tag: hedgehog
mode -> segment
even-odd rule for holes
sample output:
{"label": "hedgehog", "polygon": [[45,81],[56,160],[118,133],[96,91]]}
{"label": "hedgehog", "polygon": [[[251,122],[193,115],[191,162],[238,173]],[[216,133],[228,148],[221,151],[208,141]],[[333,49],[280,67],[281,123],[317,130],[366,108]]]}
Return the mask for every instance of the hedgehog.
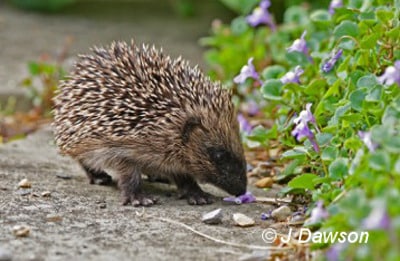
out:
{"label": "hedgehog", "polygon": [[142,175],[157,175],[168,179],[176,184],[179,198],[186,198],[189,204],[196,205],[211,204],[215,198],[201,189],[197,182],[212,184],[233,195],[245,194],[247,185],[246,164],[235,108],[232,102],[232,92],[221,87],[221,83],[212,81],[202,73],[198,66],[191,67],[188,62],[180,57],[174,59],[164,54],[162,49],[147,45],[136,45],[132,39],[131,43],[116,41],[105,47],[93,47],[90,54],[80,55],[69,76],[60,82],[60,87],[54,99],[54,118],[53,125],[56,143],[61,153],[75,159],[84,169],[91,184],[110,184],[112,180],[111,172],[117,177],[123,205],[146,206],[154,205],[158,199],[142,191]]}

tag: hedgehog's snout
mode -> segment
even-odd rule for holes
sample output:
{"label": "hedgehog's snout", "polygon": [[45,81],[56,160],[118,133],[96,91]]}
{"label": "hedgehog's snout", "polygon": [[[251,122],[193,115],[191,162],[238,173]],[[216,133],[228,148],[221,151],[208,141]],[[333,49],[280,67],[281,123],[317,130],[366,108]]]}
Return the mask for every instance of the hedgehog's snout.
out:
{"label": "hedgehog's snout", "polygon": [[210,155],[218,173],[211,179],[213,183],[224,190],[230,194],[235,195],[241,195],[245,193],[247,188],[246,163],[244,157],[239,157],[235,155],[230,152],[224,150],[220,150],[212,151],[211,149]]}
{"label": "hedgehog's snout", "polygon": [[[226,190],[229,193],[236,196],[243,195],[247,190],[247,183],[246,168],[246,164],[244,164],[245,166],[239,169],[235,172],[231,174],[231,179],[230,177],[231,182],[228,182]],[[230,191],[227,190],[229,189]]]}

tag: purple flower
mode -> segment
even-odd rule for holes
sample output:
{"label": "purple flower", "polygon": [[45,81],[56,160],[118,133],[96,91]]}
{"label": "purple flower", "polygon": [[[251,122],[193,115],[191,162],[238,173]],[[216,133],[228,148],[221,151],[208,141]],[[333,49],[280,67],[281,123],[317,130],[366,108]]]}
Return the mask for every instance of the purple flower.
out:
{"label": "purple flower", "polygon": [[295,52],[295,51],[303,53],[311,59],[308,54],[308,49],[307,44],[304,38],[305,38],[307,31],[305,30],[302,34],[300,38],[295,40],[291,46],[287,48],[287,51],[290,52]]}
{"label": "purple flower", "polygon": [[300,141],[304,138],[308,138],[311,143],[313,147],[316,152],[319,152],[319,148],[317,143],[316,142],[315,137],[313,133],[308,126],[308,123],[311,122],[315,127],[318,132],[319,132],[314,115],[311,112],[311,108],[312,104],[308,103],[306,106],[306,110],[304,110],[293,120],[296,125],[291,134],[298,140],[296,141]]}
{"label": "purple flower", "polygon": [[252,129],[252,127],[248,120],[242,115],[244,114],[239,113],[237,117],[237,121],[238,120],[241,131],[245,132],[246,134],[250,134]]}
{"label": "purple flower", "polygon": [[262,218],[260,219],[264,221],[271,218],[271,211],[266,212],[268,213],[262,213],[260,218]]}
{"label": "purple flower", "polygon": [[257,114],[260,110],[260,109],[257,103],[253,100],[249,100],[248,102],[243,103],[241,107],[243,111],[245,111],[247,112],[249,116],[253,116]]}
{"label": "purple flower", "polygon": [[319,132],[320,132],[316,123],[316,120],[314,116],[311,111],[311,109],[312,103],[307,103],[306,106],[306,110],[301,111],[298,117],[293,120],[295,124],[300,124],[298,123],[302,122],[306,124],[309,122],[311,122],[314,126],[318,133]]}
{"label": "purple flower", "polygon": [[358,134],[361,139],[363,142],[371,152],[374,152],[378,146],[378,144],[374,143],[371,138],[371,132],[367,132],[359,131]]}
{"label": "purple flower", "polygon": [[327,218],[328,218],[329,215],[325,208],[323,207],[323,203],[322,201],[318,201],[315,208],[313,210],[312,208],[311,214],[309,219],[309,223],[314,224],[312,223],[317,223]]}
{"label": "purple flower", "polygon": [[306,110],[301,111],[298,117],[294,119],[294,123],[297,124],[298,124],[301,122],[307,123],[310,122],[312,122],[314,125],[316,122],[314,115],[312,114],[311,109],[312,103],[307,103],[306,106]]}
{"label": "purple flower", "polygon": [[275,25],[272,19],[271,15],[268,11],[268,9],[271,4],[269,0],[262,0],[259,6],[255,8],[251,14],[246,17],[246,21],[252,26],[255,27],[261,24],[265,24],[269,26],[272,30],[275,30]]}
{"label": "purple flower", "polygon": [[283,77],[281,77],[280,81],[284,84],[291,83],[295,83],[300,84],[300,77],[304,72],[304,71],[300,66],[296,66],[294,70],[295,71],[290,71],[286,73]]}
{"label": "purple flower", "polygon": [[347,245],[347,243],[336,243],[330,247],[326,252],[326,254],[327,260],[331,261],[335,261],[340,260],[340,256],[341,252],[342,252],[346,249]]}
{"label": "purple flower", "polygon": [[251,192],[246,192],[246,193],[237,197],[227,197],[223,199],[224,201],[229,202],[236,202],[234,203],[239,204],[250,203],[255,202],[256,198],[253,196]]}
{"label": "purple flower", "polygon": [[364,229],[371,230],[375,230],[382,229],[386,230],[390,229],[390,218],[387,211],[385,202],[380,201],[376,201],[368,217],[366,217],[363,221],[362,226]]}
{"label": "purple flower", "polygon": [[343,6],[343,4],[342,0],[332,0],[330,3],[329,8],[329,12],[332,16],[333,15],[335,11],[334,9],[339,8]]}
{"label": "purple flower", "polygon": [[259,76],[255,69],[254,65],[252,64],[253,60],[253,57],[252,57],[248,59],[248,63],[241,68],[240,74],[236,76],[233,80],[236,84],[241,84],[245,82],[247,78],[252,78],[256,80],[260,81]]}
{"label": "purple flower", "polygon": [[379,77],[378,78],[378,82],[382,84],[389,85],[391,85],[395,83],[400,86],[400,60],[397,60],[394,64],[394,66],[390,66],[386,68],[385,72]]}
{"label": "purple flower", "polygon": [[308,138],[311,143],[313,147],[316,152],[319,152],[319,148],[315,140],[314,134],[313,134],[306,123],[300,122],[294,129],[292,132],[292,135],[299,141],[300,141],[304,138]]}
{"label": "purple flower", "polygon": [[342,56],[343,51],[344,50],[340,49],[335,53],[336,52],[332,52],[331,57],[330,59],[323,64],[322,69],[323,72],[327,73],[332,70],[332,69],[336,63],[338,59]]}

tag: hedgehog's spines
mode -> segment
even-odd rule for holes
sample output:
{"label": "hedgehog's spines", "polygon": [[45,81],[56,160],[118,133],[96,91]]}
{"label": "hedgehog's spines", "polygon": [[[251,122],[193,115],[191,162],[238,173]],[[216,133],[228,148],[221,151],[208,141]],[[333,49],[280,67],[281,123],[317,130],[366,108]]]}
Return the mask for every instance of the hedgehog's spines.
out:
{"label": "hedgehog's spines", "polygon": [[[163,50],[157,50],[154,45],[150,47],[144,43],[139,49],[133,40],[129,43],[113,41],[109,47],[93,46],[91,55],[80,55],[72,74],[61,83],[61,90],[55,99],[56,103],[55,110],[56,122],[63,122],[69,129],[60,124],[56,130],[56,138],[62,149],[68,151],[73,147],[78,146],[77,142],[84,141],[88,139],[98,139],[100,132],[110,137],[122,137],[127,136],[134,137],[149,130],[155,131],[175,118],[185,118],[184,114],[201,112],[211,114],[202,116],[207,118],[222,114],[232,114],[233,108],[228,93],[220,88],[220,84],[211,82],[210,78],[202,74],[198,66],[190,67],[188,62],[180,57],[173,59],[163,54]],[[168,114],[171,119],[163,120]],[[73,137],[66,137],[62,135],[73,135]]]}

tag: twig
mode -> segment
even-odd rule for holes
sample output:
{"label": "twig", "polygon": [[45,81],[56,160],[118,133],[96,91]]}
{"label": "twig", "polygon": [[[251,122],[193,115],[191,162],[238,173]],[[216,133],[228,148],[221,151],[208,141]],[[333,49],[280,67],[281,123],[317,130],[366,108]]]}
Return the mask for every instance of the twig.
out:
{"label": "twig", "polygon": [[267,203],[274,204],[285,203],[289,204],[292,203],[292,200],[288,199],[281,199],[266,197],[256,197],[256,202]]}
{"label": "twig", "polygon": [[158,217],[157,219],[168,223],[177,225],[182,227],[200,236],[208,239],[214,242],[231,246],[236,247],[251,249],[263,250],[282,251],[292,250],[292,248],[290,247],[279,247],[269,246],[251,245],[243,244],[232,242],[230,242],[216,238],[196,230],[193,228],[181,222],[172,220],[167,218]]}

